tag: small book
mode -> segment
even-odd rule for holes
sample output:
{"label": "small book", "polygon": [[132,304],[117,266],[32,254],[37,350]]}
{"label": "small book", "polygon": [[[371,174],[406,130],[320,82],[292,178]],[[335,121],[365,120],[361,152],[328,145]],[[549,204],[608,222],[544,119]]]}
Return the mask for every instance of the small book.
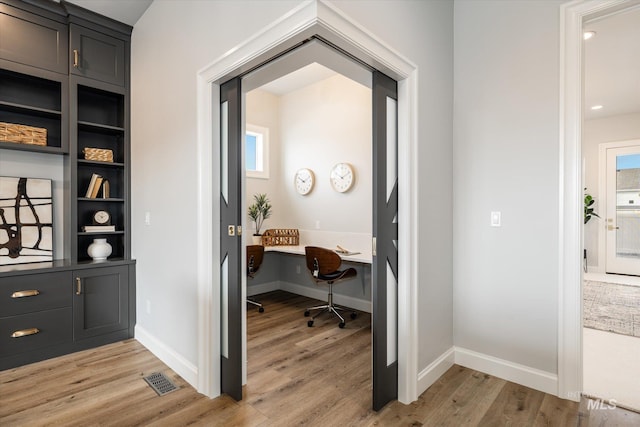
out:
{"label": "small book", "polygon": [[110,185],[108,180],[106,179],[104,179],[102,185],[102,197],[103,199],[107,199],[110,198]]}
{"label": "small book", "polygon": [[83,226],[82,229],[85,232],[116,232],[115,225],[89,225],[87,226]]}
{"label": "small book", "polygon": [[93,173],[85,195],[85,198],[91,198],[91,197],[97,178],[101,176],[100,175]]}
{"label": "small book", "polygon": [[98,176],[95,181],[90,198],[94,199],[96,198],[101,187],[103,181],[103,177],[99,175]]}

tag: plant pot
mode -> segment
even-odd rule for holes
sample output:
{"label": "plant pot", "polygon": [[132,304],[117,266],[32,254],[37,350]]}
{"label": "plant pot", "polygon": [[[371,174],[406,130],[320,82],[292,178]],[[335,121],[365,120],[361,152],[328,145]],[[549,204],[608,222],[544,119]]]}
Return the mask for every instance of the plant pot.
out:
{"label": "plant pot", "polygon": [[262,243],[262,235],[252,235],[252,240],[254,245],[261,245]]}

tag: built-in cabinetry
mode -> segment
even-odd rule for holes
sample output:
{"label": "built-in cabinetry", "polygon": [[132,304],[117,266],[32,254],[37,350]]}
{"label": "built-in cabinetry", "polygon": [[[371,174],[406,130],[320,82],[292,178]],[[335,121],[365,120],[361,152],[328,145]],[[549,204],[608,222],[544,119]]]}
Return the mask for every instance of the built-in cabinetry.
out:
{"label": "built-in cabinetry", "polygon": [[[54,262],[0,266],[0,370],[62,354],[131,337],[135,320],[135,261],[131,260],[130,241],[130,207],[129,64],[131,27],[98,15],[69,3],[44,0],[0,0],[0,121],[47,129],[46,146],[0,142],[0,154],[7,149],[64,156],[63,176],[64,200],[53,200],[64,205],[64,254],[54,254]],[[95,238],[106,238],[113,248],[107,262],[93,262],[86,251]],[[84,227],[94,225],[95,211],[107,211],[115,230],[86,231]],[[107,193],[103,186],[96,197],[87,197],[87,189],[94,174],[109,182]],[[108,150],[113,153],[112,161],[85,159],[85,151],[90,148]],[[33,176],[33,170],[25,170],[23,177]]]}
{"label": "built-in cabinetry", "polygon": [[56,261],[44,269],[23,267],[19,270],[5,273],[0,276],[0,370],[131,337],[135,320],[135,261],[115,261],[100,267],[90,264],[74,264],[64,261]]}

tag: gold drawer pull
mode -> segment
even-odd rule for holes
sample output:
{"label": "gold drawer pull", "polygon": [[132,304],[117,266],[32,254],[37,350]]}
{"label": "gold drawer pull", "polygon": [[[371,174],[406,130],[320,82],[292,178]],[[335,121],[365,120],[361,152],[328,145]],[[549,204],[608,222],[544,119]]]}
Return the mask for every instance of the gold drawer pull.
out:
{"label": "gold drawer pull", "polygon": [[37,290],[21,290],[23,291],[18,291],[14,292],[11,296],[11,298],[19,298],[36,296],[40,294],[41,293]]}
{"label": "gold drawer pull", "polygon": [[79,51],[76,49],[74,49],[73,52],[74,58],[73,63],[73,67],[75,68],[79,68]]}
{"label": "gold drawer pull", "polygon": [[25,329],[16,331],[10,336],[13,338],[17,338],[36,334],[40,332],[41,331],[37,328],[28,328],[30,329]]}

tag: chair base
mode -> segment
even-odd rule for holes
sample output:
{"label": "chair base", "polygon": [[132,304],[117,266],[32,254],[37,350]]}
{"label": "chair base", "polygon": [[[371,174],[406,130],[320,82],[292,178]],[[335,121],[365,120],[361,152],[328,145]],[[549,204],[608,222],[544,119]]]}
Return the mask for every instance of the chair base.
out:
{"label": "chair base", "polygon": [[[312,327],[315,319],[322,314],[326,312],[331,313],[338,317],[340,320],[339,327],[343,329],[346,324],[345,319],[338,311],[347,311],[348,309],[337,305],[333,303],[332,283],[329,283],[329,289],[328,300],[327,304],[307,308],[304,313],[305,318],[306,317],[310,316],[312,310],[319,310],[307,323],[308,327]],[[350,316],[352,320],[355,319],[357,315],[353,310]]]}
{"label": "chair base", "polygon": [[258,302],[248,299],[247,298],[246,302],[256,306],[260,308],[257,310],[261,313],[265,312],[264,311],[264,308],[262,304]]}

